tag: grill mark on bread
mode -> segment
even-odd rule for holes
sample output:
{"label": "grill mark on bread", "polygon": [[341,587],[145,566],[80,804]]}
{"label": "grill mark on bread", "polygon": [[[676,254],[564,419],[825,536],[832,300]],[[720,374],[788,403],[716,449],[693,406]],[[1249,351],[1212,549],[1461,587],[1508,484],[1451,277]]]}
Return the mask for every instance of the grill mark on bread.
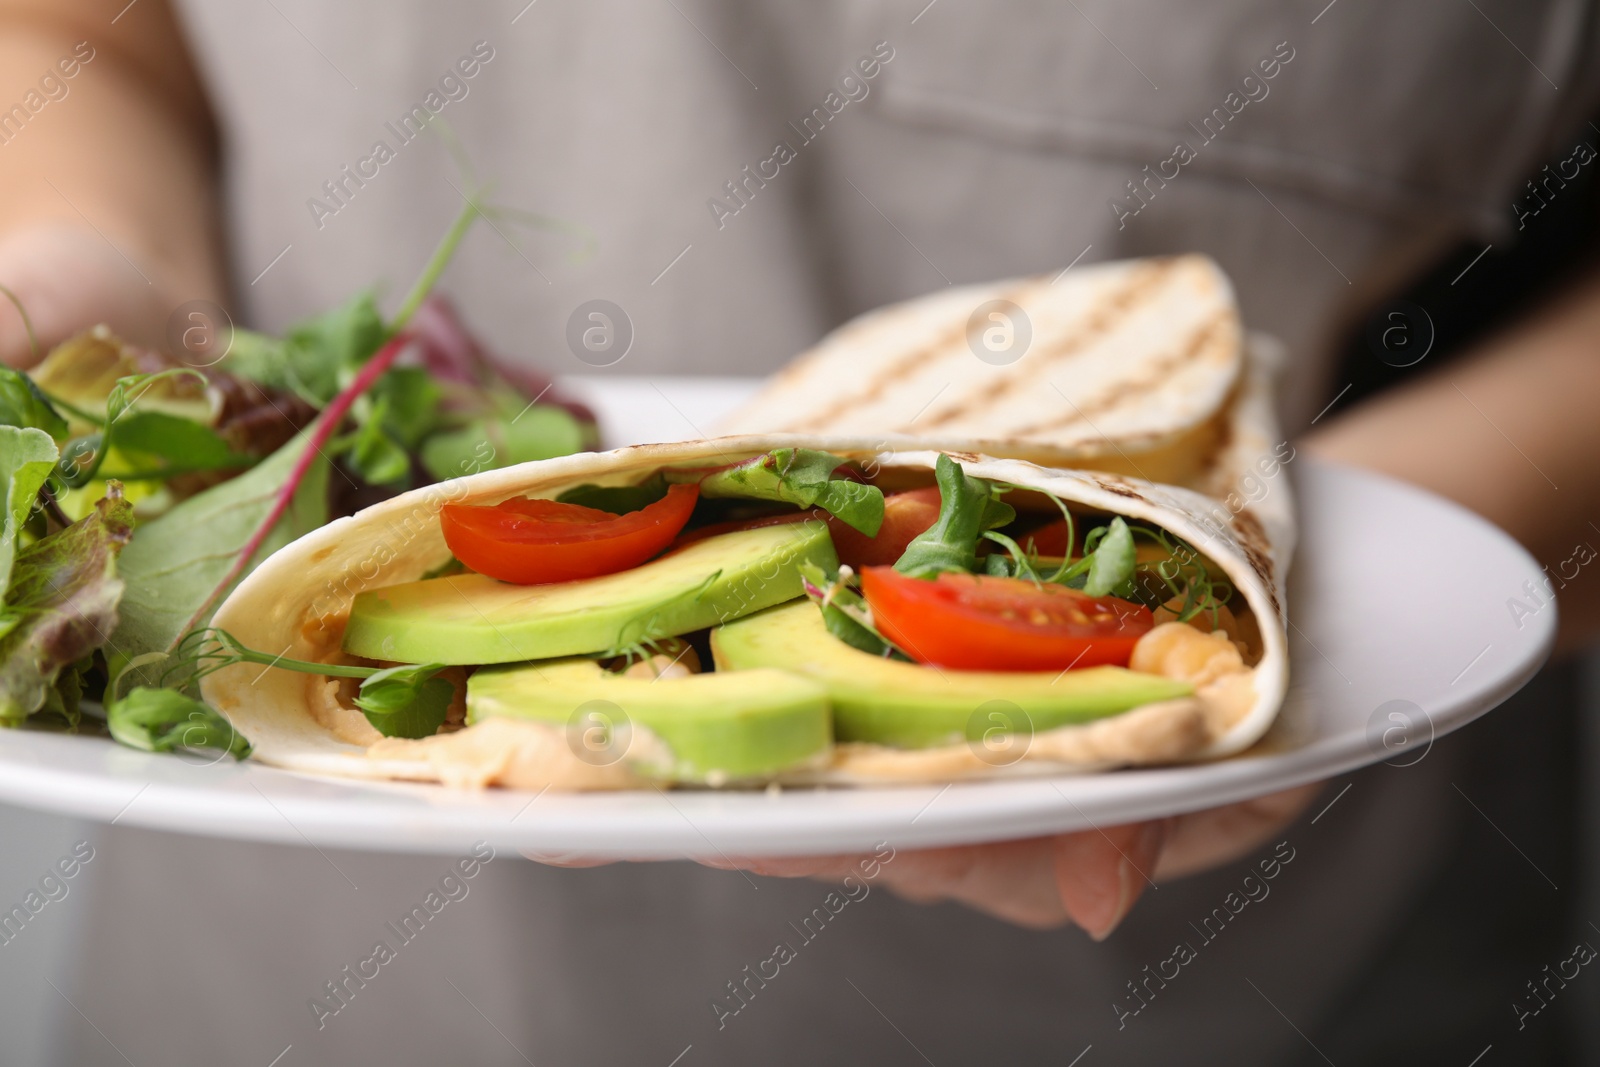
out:
{"label": "grill mark on bread", "polygon": [[[1202,483],[1196,486],[1209,496],[1225,501],[1231,491],[1231,487],[1225,483],[1225,459],[1236,446],[1236,428],[1233,418],[1225,418],[1220,421],[1220,428],[1215,438],[1206,449],[1200,468],[1208,473]],[[1222,406],[1222,411],[1234,411],[1240,403],[1244,384],[1241,380],[1230,390]]]}
{"label": "grill mark on bread", "polygon": [[1105,491],[1119,496],[1155,506],[1150,500],[1141,493],[1119,479],[1114,479],[1105,475],[1094,475],[1091,480],[1100,488]]}
{"label": "grill mark on bread", "polygon": [[1128,318],[1132,311],[1161,291],[1178,268],[1178,260],[1169,257],[1140,265],[1126,285],[1091,310],[1086,321],[1069,330],[1056,347],[1027,361],[1028,374],[1020,372],[1021,361],[1012,365],[1009,373],[978,390],[969,398],[928,416],[923,423],[923,430],[939,427],[992,406],[1006,395],[1026,386],[1034,385],[1045,364],[1054,362],[1084,349],[1110,332]]}
{"label": "grill mark on bread", "polygon": [[1033,435],[1061,429],[1078,422],[1086,422],[1094,415],[1102,415],[1122,405],[1125,401],[1141,399],[1170,373],[1193,360],[1206,349],[1220,330],[1226,330],[1231,321],[1231,315],[1219,312],[1202,324],[1186,343],[1174,353],[1153,366],[1140,378],[1116,382],[1105,393],[1083,404],[1073,405],[1072,411],[1060,417],[1018,428],[1011,432],[1017,438],[1025,438]]}
{"label": "grill mark on bread", "polygon": [[1273,564],[1268,551],[1268,541],[1265,529],[1258,518],[1246,506],[1234,514],[1230,523],[1235,533],[1235,538],[1248,563],[1258,576],[1276,616],[1282,619],[1283,615],[1273,579]]}
{"label": "grill mark on bread", "polygon": [[[959,342],[963,342],[966,335],[966,320],[950,326],[931,342],[898,356],[881,368],[873,379],[848,395],[839,398],[828,408],[785,426],[775,428],[773,432],[815,432],[827,429],[846,413],[877,401],[890,388],[928,359],[937,358],[940,353]],[[1045,284],[1036,279],[1000,294],[998,298],[1018,303],[1026,293]]]}

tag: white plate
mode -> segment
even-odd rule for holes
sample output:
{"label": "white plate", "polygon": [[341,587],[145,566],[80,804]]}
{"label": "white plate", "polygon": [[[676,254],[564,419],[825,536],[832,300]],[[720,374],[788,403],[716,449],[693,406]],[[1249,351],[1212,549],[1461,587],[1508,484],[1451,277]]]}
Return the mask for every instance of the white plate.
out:
{"label": "white plate", "polygon": [[[757,793],[665,792],[582,795],[452,792],[439,787],[315,779],[230,760],[144,754],[103,740],[30,732],[0,732],[0,799],[39,809],[176,831],[291,843],[453,854],[480,839],[508,848],[613,858],[826,853],[864,850],[885,839],[900,847],[923,847],[1061,832],[1197,810],[1328,777],[1380,760],[1403,764],[1423,758],[1433,737],[1462,726],[1504,700],[1534,675],[1554,640],[1555,608],[1545,607],[1516,625],[1507,598],[1528,599],[1522,583],[1543,576],[1535,561],[1503,533],[1453,504],[1395,482],[1301,457],[1288,465],[1299,499],[1302,541],[1290,581],[1292,688],[1274,731],[1255,749],[1227,761],[1169,768],[935,787]],[[752,381],[606,378],[573,381],[574,391],[595,403],[613,441],[668,440],[696,434],[752,390]]]}

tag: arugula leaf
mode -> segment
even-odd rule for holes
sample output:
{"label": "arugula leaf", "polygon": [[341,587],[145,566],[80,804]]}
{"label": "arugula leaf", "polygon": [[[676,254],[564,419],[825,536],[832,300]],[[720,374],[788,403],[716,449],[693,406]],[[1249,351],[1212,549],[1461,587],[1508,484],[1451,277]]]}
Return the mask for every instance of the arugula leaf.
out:
{"label": "arugula leaf", "polygon": [[138,686],[107,706],[107,725],[113,738],[124,745],[150,752],[171,752],[178,748],[194,749],[205,748],[222,749],[241,761],[249,755],[252,746],[229,722],[207,704],[175,689]]}
{"label": "arugula leaf", "polygon": [[[189,628],[188,622],[232,568],[236,558],[268,515],[309,439],[309,428],[245,473],[188,498],[160,516],[140,525],[139,534],[121,558],[121,575],[128,585],[122,603],[122,621],[113,638],[114,648],[125,657],[165,650]],[[252,565],[300,535],[326,522],[328,462],[318,455],[295,494],[293,504],[255,554]]]}
{"label": "arugula leaf", "polygon": [[940,514],[932,526],[912,540],[894,568],[901,573],[920,578],[932,578],[941,573],[953,571],[970,573],[977,569],[976,545],[984,532],[1010,523],[1015,517],[1014,508],[998,499],[998,489],[991,482],[967,476],[959,464],[941,452],[936,463],[936,477],[941,493]]}
{"label": "arugula leaf", "polygon": [[436,675],[446,667],[441,663],[400,665],[378,671],[364,680],[354,701],[372,725],[386,736],[416,739],[433,735],[444,721],[455,694],[455,686]]}
{"label": "arugula leaf", "polygon": [[833,573],[826,572],[817,564],[807,561],[799,565],[806,595],[821,611],[828,632],[850,646],[873,655],[910,661],[909,657],[880,634],[872,624],[870,611],[861,595],[851,586],[848,569]]}
{"label": "arugula leaf", "polygon": [[1082,590],[1090,596],[1104,596],[1124,585],[1133,576],[1136,554],[1133,537],[1124,519],[1115,516],[1108,527],[1102,527],[1090,532],[1085,539],[1087,576]]}
{"label": "arugula leaf", "polygon": [[665,477],[658,473],[645,482],[632,486],[603,486],[592,484],[579,485],[563,492],[556,498],[558,502],[574,504],[621,515],[639,510],[665,497],[669,487]]}
{"label": "arugula leaf", "polygon": [[68,423],[54,408],[31,377],[21,372],[7,368],[0,368],[0,425],[41,430],[54,440],[64,439],[68,433]]}
{"label": "arugula leaf", "polygon": [[848,479],[834,478],[834,472],[846,462],[839,457],[821,450],[782,448],[702,477],[668,474],[669,480],[698,480],[702,497],[755,499],[788,502],[804,508],[819,506],[863,534],[875,537],[881,526],[884,514],[883,493],[876,487]]}
{"label": "arugula leaf", "polygon": [[34,507],[40,491],[54,468],[58,455],[55,443],[44,429],[0,425],[0,485],[3,489],[6,509],[0,535],[0,590],[8,587],[17,550],[18,536]]}
{"label": "arugula leaf", "polygon": [[340,391],[340,375],[351,373],[377,351],[388,337],[388,332],[371,291],[363,291],[342,305],[303,321],[290,328],[285,338],[283,354],[287,368],[297,382],[318,399],[319,406],[326,403]]}
{"label": "arugula leaf", "polygon": [[[1124,599],[1133,597],[1137,558],[1132,529],[1122,517],[1114,517],[1110,524],[1090,530],[1084,540],[1085,555],[1073,562],[1064,561],[1054,574],[1042,580],[1081,590],[1092,596],[1103,596],[1114,593]],[[1154,532],[1141,527],[1138,531],[1155,536]]]}
{"label": "arugula leaf", "polygon": [[417,450],[425,438],[439,427],[444,391],[422,367],[391,367],[372,388],[362,402],[371,405],[371,411],[363,415],[379,418],[385,430],[409,451]]}
{"label": "arugula leaf", "polygon": [[378,350],[389,335],[372,293],[364,290],[340,306],[293,325],[282,340],[243,329],[234,330],[227,366],[233,374],[270,388],[291,390],[318,408],[326,404],[339,392],[341,375],[348,375]]}
{"label": "arugula leaf", "polygon": [[93,512],[82,520],[23,549],[17,554],[5,596],[4,636],[0,638],[0,725],[15,725],[44,706],[60,671],[107,643],[108,635],[117,628],[119,602],[125,585],[116,575],[117,556],[130,539],[133,521],[132,506],[122,498],[120,485],[113,482]]}

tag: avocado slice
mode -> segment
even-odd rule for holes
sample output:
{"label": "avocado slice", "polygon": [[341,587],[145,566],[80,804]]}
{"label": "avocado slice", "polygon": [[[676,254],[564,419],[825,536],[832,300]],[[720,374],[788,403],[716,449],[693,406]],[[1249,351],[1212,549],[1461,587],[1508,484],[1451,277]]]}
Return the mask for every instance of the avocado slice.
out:
{"label": "avocado slice", "polygon": [[819,609],[808,600],[772,608],[717,628],[710,635],[717,670],[731,672],[776,667],[817,679],[827,690],[832,703],[835,735],[839,741],[870,741],[901,748],[922,748],[963,740],[980,740],[995,721],[986,712],[998,701],[1022,710],[1035,732],[1110,716],[1145,704],[1191,695],[1193,686],[1180,681],[1106,665],[1064,672],[984,672],[944,670],[875,656],[851,647],[827,632]]}
{"label": "avocado slice", "polygon": [[345,652],[382,661],[479,665],[603,653],[653,639],[693,632],[803,595],[799,564],[809,561],[830,569],[838,565],[826,524],[815,520],[784,525],[736,531],[699,541],[635,568],[596,578],[542,585],[517,585],[470,573],[395,585],[361,593],[354,600],[343,640]]}
{"label": "avocado slice", "polygon": [[[757,670],[653,679],[625,676],[607,671],[591,658],[566,659],[486,668],[474,672],[468,682],[467,717],[469,723],[498,715],[566,725],[574,745],[586,744],[587,730],[614,730],[624,721],[649,729],[671,750],[669,764],[646,763],[636,766],[644,774],[674,781],[715,785],[768,775],[827,752],[832,740],[826,689],[810,679],[777,670]],[[625,753],[610,754],[606,745],[622,746],[603,735],[598,747],[586,747],[578,756],[612,763]]]}

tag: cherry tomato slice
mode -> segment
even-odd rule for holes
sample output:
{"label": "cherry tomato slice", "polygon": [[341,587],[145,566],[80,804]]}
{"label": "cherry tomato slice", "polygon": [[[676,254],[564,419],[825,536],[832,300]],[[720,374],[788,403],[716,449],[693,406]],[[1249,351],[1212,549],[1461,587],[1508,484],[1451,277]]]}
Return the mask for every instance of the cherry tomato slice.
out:
{"label": "cherry tomato slice", "polygon": [[570,581],[613,573],[642,564],[664,550],[687,522],[699,495],[698,485],[675,485],[659,500],[635,512],[620,515],[557,501],[517,499],[492,506],[444,505],[440,511],[444,539],[457,559],[474,571],[514,584],[540,584]]}
{"label": "cherry tomato slice", "polygon": [[1037,586],[1029,580],[949,573],[930,580],[907,577],[888,567],[867,567],[862,573],[864,594],[879,632],[919,662],[960,670],[1043,671],[1111,664],[1126,667],[1137,639],[1154,626],[1150,609],[1112,596],[1095,598],[1060,585]]}
{"label": "cherry tomato slice", "polygon": [[940,490],[935,486],[890,494],[885,497],[883,522],[876,537],[869,537],[835,518],[829,518],[830,533],[840,561],[857,569],[869,566],[893,564],[903,555],[910,541],[933,525],[940,511]]}

